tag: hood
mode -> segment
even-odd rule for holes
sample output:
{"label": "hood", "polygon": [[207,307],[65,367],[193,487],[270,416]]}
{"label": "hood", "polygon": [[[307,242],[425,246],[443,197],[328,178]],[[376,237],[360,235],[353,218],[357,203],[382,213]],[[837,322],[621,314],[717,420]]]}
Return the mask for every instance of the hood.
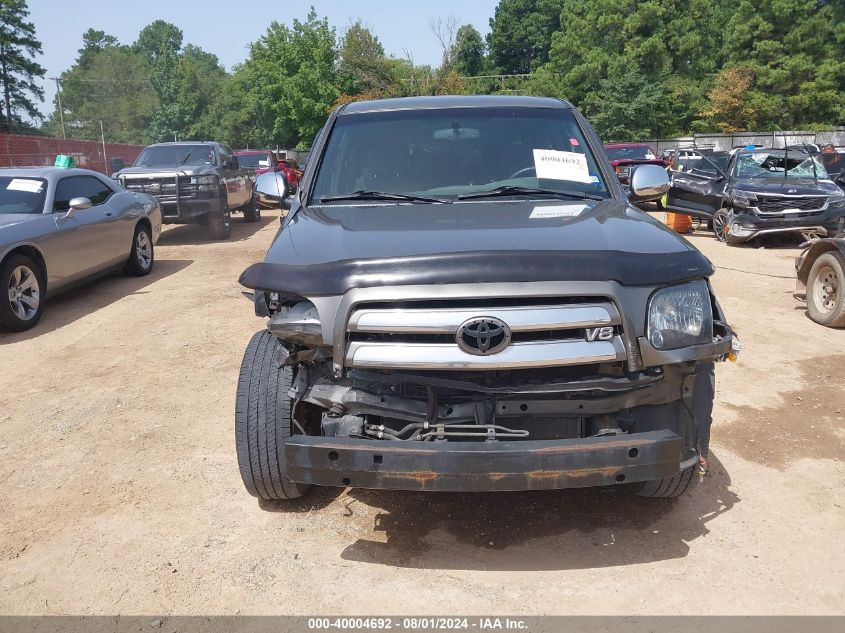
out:
{"label": "hood", "polygon": [[733,183],[733,189],[738,190],[764,194],[769,193],[792,195],[838,195],[840,188],[831,180],[815,180],[804,178],[790,178],[786,179],[778,178],[743,178]]}
{"label": "hood", "polygon": [[0,214],[0,228],[11,226],[25,222],[31,219],[32,214],[15,213],[13,214]]}
{"label": "hood", "polygon": [[191,176],[212,175],[216,174],[216,167],[209,165],[207,166],[183,166],[161,167],[127,167],[117,172],[114,177],[118,178],[121,176],[154,176],[177,173],[181,176]]}
{"label": "hood", "polygon": [[330,294],[368,285],[400,285],[416,283],[440,283],[569,280],[615,280],[625,284],[659,284],[708,276],[714,271],[711,264],[696,248],[658,221],[618,200],[596,201],[477,201],[449,204],[324,205],[291,210],[292,218],[277,235],[263,263],[247,270],[241,278],[245,286],[304,293]]}

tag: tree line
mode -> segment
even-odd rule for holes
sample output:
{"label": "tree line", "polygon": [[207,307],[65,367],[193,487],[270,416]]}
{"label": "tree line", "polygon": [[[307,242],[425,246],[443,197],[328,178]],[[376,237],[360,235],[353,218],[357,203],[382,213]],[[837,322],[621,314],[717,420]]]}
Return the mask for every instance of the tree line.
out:
{"label": "tree line", "polygon": [[[436,66],[415,64],[412,55],[388,56],[377,35],[358,21],[339,31],[312,8],[306,19],[287,25],[273,21],[258,40],[250,44],[247,59],[227,73],[216,56],[186,42],[179,27],[159,19],[142,29],[133,43],[123,43],[103,31],[88,29],[74,64],[58,78],[61,89],[53,112],[41,123],[40,132],[84,139],[99,139],[101,121],[110,141],[137,143],[178,139],[217,139],[238,147],[307,147],[333,107],[350,101],[413,95],[515,93],[561,97],[570,100],[585,113],[605,141],[663,137],[699,132],[827,128],[845,123],[845,0],[500,0],[485,38],[471,25],[460,25],[453,19],[433,19],[428,26],[441,45],[442,57]],[[3,84],[1,128],[26,129],[21,115],[38,118],[37,102],[44,97],[35,80],[45,73],[35,60],[41,49],[23,0],[0,0],[0,80]]]}

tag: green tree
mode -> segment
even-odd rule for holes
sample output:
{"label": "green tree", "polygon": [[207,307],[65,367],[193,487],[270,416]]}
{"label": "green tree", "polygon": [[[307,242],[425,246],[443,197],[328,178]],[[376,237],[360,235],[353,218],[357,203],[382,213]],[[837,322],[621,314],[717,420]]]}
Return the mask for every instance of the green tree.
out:
{"label": "green tree", "polygon": [[250,46],[250,55],[244,66],[244,76],[254,96],[261,144],[287,146],[310,143],[323,124],[332,105],[341,94],[336,68],[337,53],[335,31],[325,18],[319,19],[313,7],[304,22],[294,18],[292,28],[273,21],[262,37]]}
{"label": "green tree", "polygon": [[338,79],[343,93],[350,96],[363,94],[376,95],[386,92],[394,82],[391,65],[378,38],[358,21],[351,25],[346,31],[340,41],[338,56]]}
{"label": "green tree", "polygon": [[40,119],[41,115],[35,103],[43,101],[43,90],[36,82],[36,78],[43,78],[45,71],[33,58],[42,53],[41,43],[36,37],[34,25],[26,20],[29,15],[26,0],[0,0],[0,83],[2,83],[2,99],[3,107],[0,113],[1,129],[12,130],[20,126],[20,112],[34,119]]}
{"label": "green tree", "polygon": [[174,25],[162,20],[157,20],[142,29],[132,49],[143,57],[151,68],[150,80],[158,99],[150,124],[152,137],[157,140],[165,140],[182,131],[182,120],[177,101],[177,80],[183,36],[182,31]]}
{"label": "green tree", "polygon": [[606,142],[617,141],[636,140],[661,136],[673,125],[671,111],[665,106],[666,98],[663,85],[657,84],[638,72],[632,72],[621,77],[604,79],[600,84],[598,91],[587,96],[584,103],[584,110],[590,112],[590,120],[600,137]]}
{"label": "green tree", "polygon": [[845,2],[827,0],[741,0],[726,26],[723,53],[727,65],[748,68],[756,78],[748,91],[747,99],[754,103],[759,124],[766,129],[782,128],[791,129],[828,125],[845,122]]}
{"label": "green tree", "polygon": [[[102,122],[107,138],[115,142],[144,143],[154,140],[150,134],[149,124],[157,103],[157,97],[151,83],[151,73],[147,60],[127,46],[119,45],[116,40],[94,50],[84,47],[80,52],[80,60],[84,60],[84,66],[78,63],[61,75],[60,79],[62,103],[66,134],[72,138],[95,140],[100,138],[100,122]],[[59,118],[57,110],[45,124],[45,131],[54,134],[59,132]]]}
{"label": "green tree", "polygon": [[179,117],[179,130],[184,137],[199,139],[211,139],[214,135],[216,125],[210,114],[210,106],[222,89],[228,75],[216,56],[206,52],[197,46],[189,44],[184,47],[178,64],[175,81],[175,104]]}
{"label": "green tree", "polygon": [[561,0],[501,0],[496,8],[494,17],[490,19],[490,32],[487,38],[492,64],[498,74],[522,74],[534,71],[547,61],[550,47],[552,34],[560,27]]}
{"label": "green tree", "polygon": [[486,47],[481,35],[472,25],[468,24],[460,27],[457,32],[453,56],[455,69],[460,76],[476,76],[482,74],[485,68],[486,60]]}
{"label": "green tree", "polygon": [[77,65],[84,68],[88,67],[91,62],[91,58],[98,52],[110,47],[115,47],[119,45],[119,41],[115,36],[108,34],[101,30],[90,28],[82,35],[83,45],[79,50],[79,56],[77,59]]}

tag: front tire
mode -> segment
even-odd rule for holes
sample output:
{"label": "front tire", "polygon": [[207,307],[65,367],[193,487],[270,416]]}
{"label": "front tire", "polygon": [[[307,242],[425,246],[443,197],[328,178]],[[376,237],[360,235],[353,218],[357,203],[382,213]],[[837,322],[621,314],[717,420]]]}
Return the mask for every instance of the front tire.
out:
{"label": "front tire", "polygon": [[243,207],[244,222],[248,223],[252,223],[260,221],[260,209],[258,205],[254,196],[253,196],[248,204]]}
{"label": "front tire", "polygon": [[143,224],[139,224],[135,230],[128,260],[125,269],[126,273],[133,276],[144,276],[148,274],[152,271],[154,263],[154,249],[153,242],[149,228]]}
{"label": "front tire", "polygon": [[0,268],[0,283],[2,283],[2,295],[0,295],[0,327],[10,331],[25,331],[35,326],[40,319],[43,311],[44,293],[46,287],[43,270],[28,256],[21,254],[15,254],[8,258]]}
{"label": "front tire", "polygon": [[727,238],[726,230],[728,226],[728,211],[725,209],[719,209],[714,215],[711,221],[711,226],[717,240],[721,242],[726,242],[726,236]]}
{"label": "front tire", "polygon": [[687,468],[670,478],[666,478],[644,482],[633,492],[639,496],[649,498],[674,498],[679,496],[687,490],[692,481],[696,468],[697,467],[693,466]]}
{"label": "front tire", "polygon": [[813,321],[828,327],[845,327],[845,256],[839,252],[831,251],[823,254],[814,262],[809,274],[806,293],[808,314]]}
{"label": "front tire", "polygon": [[224,200],[222,211],[212,214],[209,220],[209,226],[213,239],[218,240],[224,240],[229,238],[231,234],[231,212],[226,202]]}
{"label": "front tire", "polygon": [[248,345],[241,366],[236,397],[235,428],[236,447],[240,473],[244,484],[250,494],[261,499],[274,500],[289,500],[301,497],[309,490],[310,486],[296,483],[288,478],[287,473],[284,443],[292,434],[291,402],[288,393],[293,381],[293,370],[289,367],[279,367],[276,358],[281,345],[278,339],[266,330],[254,335]]}

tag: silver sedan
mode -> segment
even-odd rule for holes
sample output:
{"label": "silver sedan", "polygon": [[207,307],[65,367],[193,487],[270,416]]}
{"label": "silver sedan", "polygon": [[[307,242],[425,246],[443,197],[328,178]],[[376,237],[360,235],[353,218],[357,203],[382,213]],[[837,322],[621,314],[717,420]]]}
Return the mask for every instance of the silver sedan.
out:
{"label": "silver sedan", "polygon": [[154,246],[161,232],[162,218],[158,202],[150,195],[127,191],[114,181],[96,172],[80,169],[49,168],[0,169],[0,328],[19,331],[31,328],[38,322],[47,296],[118,269],[137,276],[149,274],[154,264]]}

